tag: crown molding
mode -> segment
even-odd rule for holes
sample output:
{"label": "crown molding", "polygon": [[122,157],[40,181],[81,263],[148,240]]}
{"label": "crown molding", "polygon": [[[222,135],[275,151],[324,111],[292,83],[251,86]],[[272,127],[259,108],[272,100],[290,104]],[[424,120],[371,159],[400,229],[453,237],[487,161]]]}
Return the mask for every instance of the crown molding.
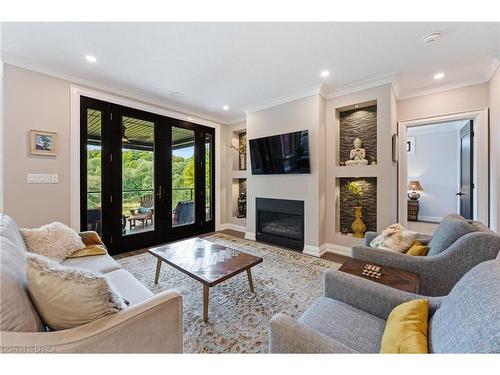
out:
{"label": "crown molding", "polygon": [[500,52],[498,53],[490,56],[489,62],[486,64],[485,71],[485,75],[487,79],[487,81],[489,81],[500,65]]}
{"label": "crown molding", "polygon": [[290,102],[307,97],[314,95],[322,95],[325,89],[323,84],[322,84],[309,87],[305,89],[297,90],[290,93],[267,100],[257,104],[252,105],[244,109],[245,114],[249,114]]}
{"label": "crown molding", "polygon": [[326,96],[327,100],[333,98],[350,94],[364,90],[380,86],[387,84],[392,84],[394,80],[396,73],[388,74],[361,81],[360,81],[335,88],[332,90],[330,90]]}
{"label": "crown molding", "polygon": [[5,64],[11,65],[64,80],[69,81],[70,83],[87,87],[141,102],[145,104],[150,104],[161,108],[179,113],[180,116],[191,117],[195,121],[197,118],[201,120],[227,125],[238,121],[242,116],[236,116],[233,118],[225,119],[214,117],[198,112],[194,109],[179,105],[162,98],[146,94],[115,85],[104,85],[95,81],[77,77],[71,74],[63,73],[49,67],[26,58],[13,55],[8,53],[2,52],[1,60]]}
{"label": "crown molding", "polygon": [[471,79],[454,81],[436,85],[429,86],[422,88],[405,92],[399,95],[397,99],[402,100],[413,98],[421,96],[429,95],[451,90],[465,87],[484,83],[489,81],[483,76],[482,76]]}

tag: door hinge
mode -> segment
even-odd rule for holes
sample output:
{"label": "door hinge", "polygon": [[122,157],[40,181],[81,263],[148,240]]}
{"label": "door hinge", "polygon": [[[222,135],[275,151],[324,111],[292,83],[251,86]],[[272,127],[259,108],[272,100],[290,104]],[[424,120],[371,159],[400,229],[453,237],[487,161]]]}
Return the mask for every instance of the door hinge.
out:
{"label": "door hinge", "polygon": [[112,204],[113,200],[112,195],[110,195],[110,201]]}
{"label": "door hinge", "polygon": [[113,114],[111,111],[110,116],[111,121],[113,118]]}
{"label": "door hinge", "polygon": [[110,155],[110,162],[114,161],[113,160],[113,157],[111,153]]}
{"label": "door hinge", "polygon": [[110,239],[110,243],[113,243],[113,239],[111,235]]}

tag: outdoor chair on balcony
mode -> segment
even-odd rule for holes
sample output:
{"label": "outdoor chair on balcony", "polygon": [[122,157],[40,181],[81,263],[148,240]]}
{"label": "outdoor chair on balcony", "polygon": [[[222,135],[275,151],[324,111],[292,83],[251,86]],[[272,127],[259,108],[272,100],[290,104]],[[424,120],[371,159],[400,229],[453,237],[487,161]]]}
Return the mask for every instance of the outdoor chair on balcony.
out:
{"label": "outdoor chair on balcony", "polygon": [[131,215],[128,219],[130,229],[136,228],[138,220],[141,224],[143,228],[148,225],[148,221],[151,225],[153,224],[154,208],[154,198],[153,194],[148,194],[140,197],[140,206],[136,209],[130,211]]}
{"label": "outdoor chair on balcony", "polygon": [[180,201],[172,212],[172,219],[173,225],[182,225],[194,223],[194,211],[195,205],[194,201]]}

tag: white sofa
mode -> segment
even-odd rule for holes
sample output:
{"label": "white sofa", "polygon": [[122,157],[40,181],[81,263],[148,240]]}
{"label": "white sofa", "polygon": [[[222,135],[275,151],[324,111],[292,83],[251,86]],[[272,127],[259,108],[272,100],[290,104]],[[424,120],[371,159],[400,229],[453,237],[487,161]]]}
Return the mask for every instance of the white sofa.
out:
{"label": "white sofa", "polygon": [[[26,247],[16,224],[12,218],[0,213],[0,350],[4,352],[51,353],[181,353],[183,348],[182,297],[177,291],[166,291],[155,295],[144,286],[109,255],[103,255],[65,260],[63,264],[103,273],[113,285],[130,304],[128,308],[79,327],[58,331],[47,330],[30,299],[26,286],[25,259]],[[86,242],[91,236],[87,233],[81,237]]]}

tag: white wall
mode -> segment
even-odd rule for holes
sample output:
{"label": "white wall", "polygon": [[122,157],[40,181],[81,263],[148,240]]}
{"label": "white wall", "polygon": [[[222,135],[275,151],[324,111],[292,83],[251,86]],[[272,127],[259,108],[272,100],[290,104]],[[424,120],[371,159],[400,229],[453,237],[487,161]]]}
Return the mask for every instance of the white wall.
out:
{"label": "white wall", "polygon": [[[70,225],[72,216],[71,207],[71,191],[78,193],[78,186],[71,185],[70,154],[76,149],[70,147],[70,136],[79,129],[77,124],[75,129],[71,129],[71,90],[72,82],[4,63],[4,147],[3,151],[4,163],[4,212],[13,217],[20,226],[33,227],[55,221],[60,221]],[[58,135],[59,148],[57,157],[29,156],[27,136],[29,129],[56,131]],[[59,175],[59,184],[27,184],[26,177],[28,173],[47,173]],[[119,89],[116,93],[92,90],[103,95],[108,95],[142,105],[149,105],[145,103],[119,95]],[[188,116],[154,104],[153,108],[175,114],[180,117]]]}
{"label": "white wall", "polygon": [[420,207],[419,216],[419,220],[428,221],[440,221],[441,218],[451,213],[457,213],[457,200],[459,155],[458,144],[459,135],[455,127],[438,133],[432,132],[425,134],[414,134],[412,127],[408,129],[407,136],[415,138],[415,154],[408,154],[407,164],[408,180],[419,180],[424,190],[420,192],[421,196],[419,201]]}
{"label": "white wall", "polygon": [[318,94],[256,112],[248,114],[246,123],[248,139],[308,129],[309,131],[311,174],[285,175],[257,175],[247,174],[247,237],[252,238],[255,234],[255,197],[300,200],[305,201],[305,247],[319,250],[320,240],[320,211],[320,176],[322,169],[322,164],[320,156],[324,147],[324,138],[320,138],[321,131],[321,115],[323,99]]}
{"label": "white wall", "polygon": [[500,75],[497,68],[497,71],[488,83],[474,85],[398,101],[398,117],[399,121],[422,119],[431,117],[490,108],[490,203],[489,207],[490,215],[490,227],[495,230],[499,229],[498,219],[500,214],[500,210],[498,202],[500,195],[499,178],[500,174],[499,170],[500,128]]}

